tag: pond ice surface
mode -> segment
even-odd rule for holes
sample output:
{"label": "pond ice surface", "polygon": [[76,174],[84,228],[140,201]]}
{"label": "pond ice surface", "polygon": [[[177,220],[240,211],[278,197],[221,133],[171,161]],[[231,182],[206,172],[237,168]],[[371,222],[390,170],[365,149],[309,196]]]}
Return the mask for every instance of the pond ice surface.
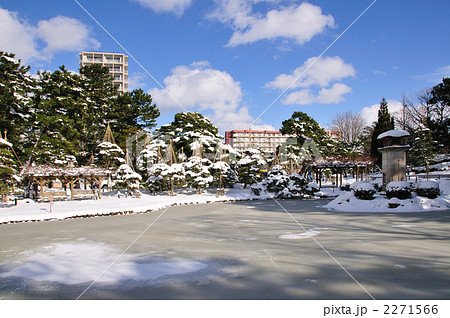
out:
{"label": "pond ice surface", "polygon": [[203,263],[190,260],[153,258],[140,254],[127,254],[121,255],[122,251],[109,245],[101,243],[86,243],[59,243],[46,246],[39,250],[29,251],[18,260],[18,266],[7,272],[0,275],[0,277],[14,276],[31,278],[40,281],[49,281],[67,284],[76,284],[94,281],[106,283],[112,283],[122,280],[145,280],[156,279],[163,276],[190,273],[204,269],[208,266]]}

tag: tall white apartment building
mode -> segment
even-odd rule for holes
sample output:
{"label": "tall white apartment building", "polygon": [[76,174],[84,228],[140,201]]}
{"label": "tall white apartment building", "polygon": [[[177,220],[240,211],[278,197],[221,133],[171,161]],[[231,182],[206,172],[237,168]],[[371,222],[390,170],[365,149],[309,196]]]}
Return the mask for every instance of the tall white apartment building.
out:
{"label": "tall white apartment building", "polygon": [[282,135],[280,131],[258,130],[234,130],[230,131],[225,131],[225,143],[230,145],[235,148],[241,151],[250,148],[260,149],[264,154],[267,157],[274,153],[277,147],[285,143],[287,139],[294,136],[288,135]]}
{"label": "tall white apartment building", "polygon": [[114,84],[118,87],[118,91],[122,93],[128,91],[128,56],[123,54],[116,53],[94,52],[83,52],[79,53],[80,59],[80,67],[88,65],[99,64],[103,66],[108,68]]}

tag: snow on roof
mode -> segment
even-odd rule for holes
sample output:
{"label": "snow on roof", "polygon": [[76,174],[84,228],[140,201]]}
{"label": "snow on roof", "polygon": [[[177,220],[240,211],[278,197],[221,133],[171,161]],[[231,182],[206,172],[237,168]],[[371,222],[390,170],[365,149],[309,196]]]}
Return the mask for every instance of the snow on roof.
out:
{"label": "snow on roof", "polygon": [[409,136],[411,135],[406,131],[402,130],[389,130],[379,135],[377,139],[382,139],[388,137],[392,137],[397,138]]}
{"label": "snow on roof", "polygon": [[29,166],[25,168],[22,172],[23,175],[38,177],[61,177],[84,176],[104,176],[108,175],[112,173],[110,170],[96,167],[86,166],[70,168],[65,168],[46,165],[37,165],[35,166]]}

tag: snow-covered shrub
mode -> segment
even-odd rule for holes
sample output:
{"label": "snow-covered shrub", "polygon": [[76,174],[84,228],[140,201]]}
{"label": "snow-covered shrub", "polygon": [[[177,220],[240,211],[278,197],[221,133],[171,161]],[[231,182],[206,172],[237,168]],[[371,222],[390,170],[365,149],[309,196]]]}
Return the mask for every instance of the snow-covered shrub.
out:
{"label": "snow-covered shrub", "polygon": [[138,173],[134,172],[132,168],[126,164],[121,164],[114,175],[115,183],[114,187],[117,189],[127,189],[128,194],[132,194],[137,191],[138,191],[140,186],[140,182],[142,178]]}
{"label": "snow-covered shrub", "polygon": [[406,181],[392,181],[386,185],[386,194],[388,198],[391,198],[395,197],[399,199],[406,199],[410,197],[412,191],[410,183]]}
{"label": "snow-covered shrub", "polygon": [[222,177],[222,185],[226,187],[233,187],[234,184],[238,182],[238,180],[237,176],[235,172],[226,161],[217,161],[210,166],[210,172],[214,179],[213,186],[218,186],[219,184],[220,177]]}
{"label": "snow-covered shrub", "polygon": [[375,186],[371,183],[363,181],[359,181],[352,183],[350,187],[353,191],[356,198],[363,200],[372,200],[374,195],[376,192]]}
{"label": "snow-covered shrub", "polygon": [[439,185],[437,182],[433,181],[422,181],[417,184],[417,185],[415,190],[417,194],[417,195],[426,197],[432,199],[437,198],[440,194],[440,190]]}
{"label": "snow-covered shrub", "polygon": [[285,171],[280,169],[280,167],[275,166],[267,175],[266,179],[259,183],[252,185],[251,190],[256,195],[260,195],[264,192],[273,193],[276,198],[290,198],[301,195],[305,194],[306,190],[306,186],[307,182],[305,178],[296,173],[292,173],[288,175]]}
{"label": "snow-covered shrub", "polygon": [[394,197],[388,200],[388,207],[391,208],[396,208],[400,206],[401,205],[401,201],[398,198]]}
{"label": "snow-covered shrub", "polygon": [[198,156],[192,156],[188,161],[183,163],[183,165],[185,172],[187,186],[190,187],[197,188],[199,193],[201,192],[201,188],[207,187],[214,181],[213,177],[208,169],[213,165],[209,159],[197,157]]}
{"label": "snow-covered shrub", "polygon": [[97,146],[97,158],[96,162],[98,166],[107,168],[120,166],[121,164],[125,164],[124,153],[123,151],[117,144],[105,141],[101,143]]}
{"label": "snow-covered shrub", "polygon": [[248,185],[250,185],[261,181],[262,177],[260,172],[267,164],[262,155],[260,151],[255,149],[246,149],[243,154],[244,157],[237,162],[235,168],[240,182],[244,184],[244,189]]}
{"label": "snow-covered shrub", "polygon": [[164,191],[171,190],[172,186],[175,188],[182,186],[184,182],[185,178],[184,169],[182,164],[174,164],[171,166],[161,163],[159,164],[155,164],[148,170],[149,174],[149,178],[147,180],[147,184],[150,190],[154,192]]}
{"label": "snow-covered shrub", "polygon": [[314,193],[318,192],[320,189],[316,182],[310,182],[306,188],[306,192],[311,195],[314,195]]}
{"label": "snow-covered shrub", "polygon": [[346,183],[348,184],[343,184],[340,186],[340,190],[343,191],[351,191],[351,184],[350,184]]}
{"label": "snow-covered shrub", "polygon": [[167,143],[160,139],[153,139],[144,148],[140,153],[136,161],[136,168],[143,176],[148,178],[150,175],[150,170],[154,164],[158,163],[165,153],[168,147]]}

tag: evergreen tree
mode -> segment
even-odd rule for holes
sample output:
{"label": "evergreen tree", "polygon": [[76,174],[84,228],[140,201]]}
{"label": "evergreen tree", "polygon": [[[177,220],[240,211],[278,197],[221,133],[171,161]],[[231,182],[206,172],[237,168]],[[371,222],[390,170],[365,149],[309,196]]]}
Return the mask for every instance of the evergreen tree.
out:
{"label": "evergreen tree", "polygon": [[110,106],[110,109],[106,112],[105,117],[109,120],[114,131],[120,131],[121,133],[116,135],[116,141],[119,146],[123,148],[126,147],[126,140],[140,130],[144,130],[148,131],[156,125],[156,118],[159,118],[160,113],[156,105],[152,103],[152,99],[151,95],[147,94],[141,89],[137,89],[130,92],[126,92],[118,96]]}
{"label": "evergreen tree", "polygon": [[447,78],[443,78],[442,83],[438,84],[432,88],[431,93],[432,96],[430,101],[433,105],[432,107],[433,117],[428,121],[427,126],[432,132],[433,139],[438,142],[441,148],[441,152],[448,153],[450,149],[450,77],[445,77]]}
{"label": "evergreen tree", "polygon": [[148,171],[149,177],[147,181],[148,186],[151,191],[155,192],[172,190],[180,187],[184,184],[185,178],[185,173],[184,168],[182,164],[174,164],[170,166],[164,163],[158,163],[151,166]]}
{"label": "evergreen tree", "polygon": [[112,142],[107,141],[103,141],[98,145],[97,150],[97,157],[95,162],[99,167],[108,168],[116,168],[125,163],[125,159],[123,159],[124,153],[122,149],[119,146]]}
{"label": "evergreen tree", "polygon": [[380,103],[380,108],[378,112],[378,119],[375,126],[372,134],[371,143],[371,151],[370,153],[371,157],[375,159],[375,164],[381,165],[382,161],[381,160],[381,154],[378,150],[378,148],[382,147],[382,141],[377,139],[380,134],[387,131],[394,129],[394,122],[389,113],[388,108],[388,104],[384,97],[383,97]]}
{"label": "evergreen tree", "polygon": [[80,146],[82,143],[82,133],[84,113],[83,103],[85,103],[79,75],[69,72],[63,65],[60,69],[52,73],[48,72],[38,73],[39,77],[39,88],[34,96],[35,110],[34,115],[35,121],[29,130],[34,132],[33,144],[28,144],[29,154],[33,156],[37,162],[54,164],[56,162],[65,161],[67,156],[75,156],[78,160],[83,154]]}
{"label": "evergreen tree", "polygon": [[[310,144],[313,142],[315,146],[319,150],[320,154],[314,153],[313,149],[305,149],[308,153],[307,157],[314,158],[318,155],[326,154],[332,150],[332,142],[325,130],[312,118],[303,112],[294,112],[291,118],[282,122],[282,126],[280,130],[282,134],[287,134],[294,135],[297,140],[296,147],[290,147],[298,156],[302,150],[301,150],[305,143]],[[306,157],[303,153],[302,157]]]}
{"label": "evergreen tree", "polygon": [[172,139],[173,141],[176,152],[180,153],[181,149],[187,158],[193,155],[193,146],[197,144],[195,143],[200,141],[203,155],[212,157],[216,152],[218,145],[220,144],[223,137],[218,133],[218,129],[211,122],[211,121],[199,113],[195,112],[182,112],[175,115],[174,121],[170,124],[161,126],[156,132],[160,137],[166,140]]}
{"label": "evergreen tree", "polygon": [[212,164],[211,161],[205,158],[201,158],[196,156],[192,156],[185,162],[183,162],[183,166],[185,171],[186,181],[187,187],[197,188],[200,195],[201,189],[209,186],[214,180],[209,170]]}
{"label": "evergreen tree", "polygon": [[[226,161],[218,161],[216,162],[215,162],[211,165],[210,172],[214,179],[214,181],[212,185],[217,187],[221,186],[224,187],[224,186],[232,188],[234,184],[238,182],[238,180],[237,176],[235,172]],[[222,184],[220,184],[220,181],[222,181]]]}
{"label": "evergreen tree", "polygon": [[120,165],[114,175],[115,182],[114,187],[116,189],[126,189],[128,194],[131,195],[135,193],[139,190],[140,186],[140,182],[142,178],[138,173],[134,172],[132,168],[128,165],[124,163],[124,164]]}
{"label": "evergreen tree", "polygon": [[409,156],[408,161],[414,166],[420,166],[424,165],[428,162],[432,161],[433,157],[434,157],[435,147],[436,142],[433,141],[431,130],[426,128],[421,128],[415,132],[414,137],[412,141],[412,146],[408,154]]}
{"label": "evergreen tree", "polygon": [[29,67],[22,66],[19,60],[14,59],[14,54],[12,54],[0,51],[0,132],[7,132],[8,140],[15,145],[15,149],[20,158],[25,159],[24,152],[25,144],[32,139],[31,132],[26,128],[33,124],[32,99],[36,84],[35,80],[27,74]]}
{"label": "evergreen tree", "polygon": [[20,179],[17,175],[18,173],[16,169],[16,165],[14,156],[12,150],[12,144],[7,141],[8,140],[3,139],[0,134],[0,194],[4,199],[11,191],[11,187],[14,181]]}
{"label": "evergreen tree", "polygon": [[[82,133],[82,144],[85,156],[85,161],[93,153],[102,139],[107,124],[114,119],[107,115],[114,104],[115,100],[119,94],[117,88],[113,83],[107,67],[103,67],[98,64],[81,67],[79,71],[82,78],[83,91],[86,99],[83,105],[84,113]],[[121,130],[112,129],[116,132]]]}
{"label": "evergreen tree", "polygon": [[140,153],[136,161],[136,165],[137,169],[141,174],[146,181],[150,175],[150,170],[154,164],[160,163],[161,159],[165,156],[165,152],[169,145],[161,139],[152,139],[144,148]]}
{"label": "evergreen tree", "polygon": [[249,185],[262,181],[262,170],[267,166],[267,162],[264,159],[260,151],[256,149],[248,149],[243,152],[243,158],[238,161],[235,166],[236,172],[238,176],[239,182],[244,183],[244,189]]}

